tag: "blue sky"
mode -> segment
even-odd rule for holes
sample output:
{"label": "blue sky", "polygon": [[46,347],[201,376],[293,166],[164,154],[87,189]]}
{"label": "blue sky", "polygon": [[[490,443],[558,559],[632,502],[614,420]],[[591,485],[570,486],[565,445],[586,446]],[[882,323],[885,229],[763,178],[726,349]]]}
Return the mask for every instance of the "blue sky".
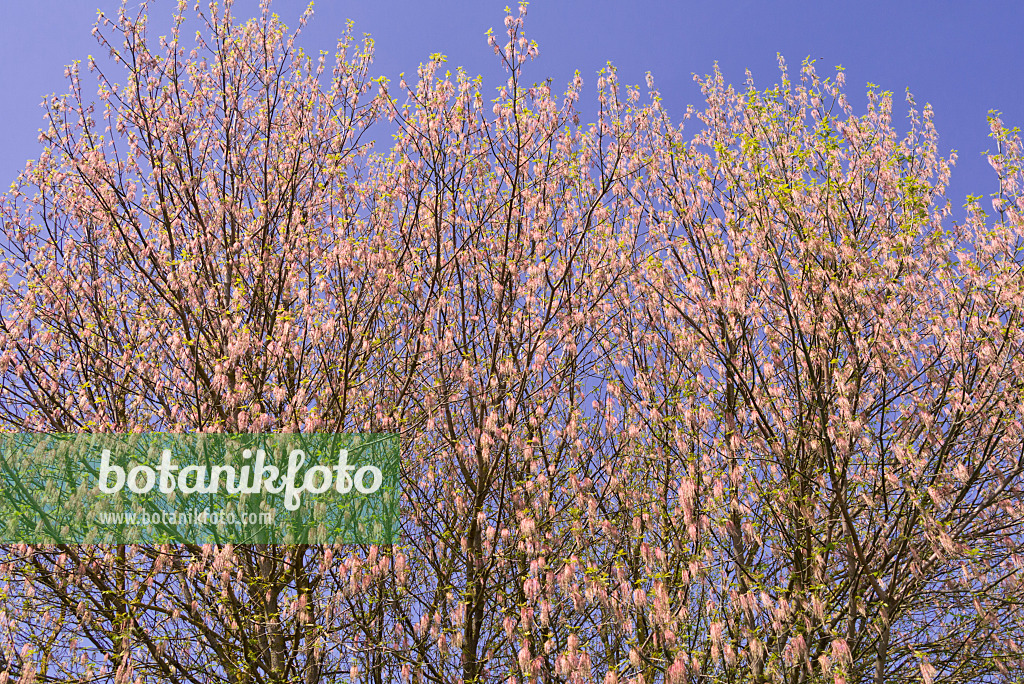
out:
{"label": "blue sky", "polygon": [[[534,0],[529,6],[526,33],[540,44],[540,58],[529,64],[527,78],[538,82],[550,77],[561,90],[578,68],[588,88],[581,103],[584,113],[591,112],[597,71],[609,60],[617,66],[623,83],[643,83],[645,71],[651,71],[670,111],[680,115],[687,105],[702,102],[691,73],[706,74],[717,60],[729,81],[742,86],[745,69],[751,69],[758,87],[769,87],[778,80],[776,53],[781,53],[794,71],[805,57],[815,58],[821,74],[832,73],[836,64],[845,67],[850,100],[862,111],[868,81],[892,91],[899,122],[905,117],[904,91],[909,87],[920,105],[932,103],[943,152],[958,149],[959,157],[949,195],[957,207],[967,193],[986,194],[995,191],[995,177],[981,153],[990,148],[985,114],[991,109],[1000,110],[1007,125],[1024,126],[1024,3],[1007,1],[925,0],[854,1],[656,0]],[[38,155],[37,131],[42,122],[41,97],[66,90],[64,65],[101,52],[90,33],[98,8],[115,17],[119,2],[104,0],[33,0],[6,3],[0,30],[0,181],[5,190],[27,159]],[[471,75],[483,74],[488,89],[502,82],[484,35],[489,27],[501,34],[505,2],[488,0],[372,1],[320,0],[301,41],[307,51],[332,50],[348,18],[355,21],[355,34],[371,33],[376,42],[375,74],[395,78],[399,72],[412,73],[433,51],[448,55],[450,67],[464,66]],[[155,35],[164,32],[175,2],[156,0],[149,5]],[[307,3],[293,0],[276,0],[271,7],[292,27]],[[240,20],[259,13],[255,0],[238,0],[233,11]]]}

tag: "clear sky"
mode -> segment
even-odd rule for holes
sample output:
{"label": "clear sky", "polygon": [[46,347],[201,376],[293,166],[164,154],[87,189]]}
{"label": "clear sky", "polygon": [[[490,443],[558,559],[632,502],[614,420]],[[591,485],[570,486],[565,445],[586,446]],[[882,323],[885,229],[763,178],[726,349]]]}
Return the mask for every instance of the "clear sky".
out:
{"label": "clear sky", "polygon": [[[702,103],[691,73],[706,74],[717,60],[729,81],[740,87],[749,68],[760,88],[777,83],[776,53],[781,53],[795,72],[804,57],[814,58],[820,74],[831,74],[837,64],[845,67],[850,100],[862,110],[868,81],[893,92],[897,121],[905,121],[904,93],[909,86],[919,105],[933,104],[943,152],[959,150],[949,197],[958,207],[967,193],[986,194],[995,191],[995,177],[981,153],[990,148],[985,114],[991,109],[1000,110],[1008,126],[1024,126],[1024,5],[1023,1],[951,0],[535,0],[529,4],[526,33],[540,44],[540,57],[528,65],[527,78],[538,82],[550,77],[561,90],[578,68],[588,87],[581,102],[585,114],[592,109],[596,73],[608,60],[617,65],[622,82],[643,84],[645,71],[651,71],[670,111],[681,114],[687,104]],[[120,2],[108,0],[4,0],[0,36],[0,181],[4,190],[29,158],[38,155],[37,130],[42,124],[40,101],[47,94],[65,91],[64,65],[102,52],[91,35],[97,7],[114,17]],[[448,55],[450,67],[464,66],[471,75],[482,74],[492,88],[502,82],[484,32],[490,27],[501,33],[505,0],[320,0],[300,42],[311,53],[333,49],[347,18],[355,21],[355,34],[370,33],[376,41],[375,75],[414,74],[418,64],[434,51]],[[149,7],[155,36],[166,31],[175,2],[156,0]],[[277,0],[271,6],[287,25],[294,26],[306,2]],[[240,20],[259,13],[256,0],[238,0],[233,11]]]}

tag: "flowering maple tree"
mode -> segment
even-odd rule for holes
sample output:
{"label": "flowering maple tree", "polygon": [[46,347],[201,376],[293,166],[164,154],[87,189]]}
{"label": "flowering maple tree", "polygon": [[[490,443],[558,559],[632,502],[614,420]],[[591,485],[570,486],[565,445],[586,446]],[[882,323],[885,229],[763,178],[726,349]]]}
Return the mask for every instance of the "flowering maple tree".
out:
{"label": "flowering maple tree", "polygon": [[[148,37],[145,11],[103,22],[96,32],[126,76],[120,84],[97,68],[100,111],[84,96],[77,67],[70,68],[71,92],[49,102],[41,152],[0,204],[6,272],[0,297],[0,416],[8,430],[55,432],[396,432],[403,442],[401,542],[393,546],[5,546],[0,641],[4,681],[282,682],[763,682],[1020,681],[1024,443],[1022,148],[1018,134],[991,120],[999,187],[990,217],[973,198],[964,223],[953,223],[944,193],[952,162],[939,156],[929,108],[913,109],[905,136],[892,127],[890,95],[870,93],[867,114],[856,115],[843,96],[843,73],[822,81],[809,63],[770,90],[729,88],[718,72],[700,81],[707,104],[674,124],[654,88],[623,87],[611,66],[599,75],[597,121],[579,126],[580,77],[563,93],[524,80],[526,64],[539,50],[524,34],[525,7],[505,18],[507,40],[488,39],[509,76],[493,101],[462,71],[444,73],[440,54],[420,66],[416,83],[371,80],[372,42],[342,37],[333,68],[305,56],[268,7],[245,24],[211,4],[193,51],[182,45],[183,3],[169,39]],[[374,131],[395,131],[389,151],[374,151]]]}

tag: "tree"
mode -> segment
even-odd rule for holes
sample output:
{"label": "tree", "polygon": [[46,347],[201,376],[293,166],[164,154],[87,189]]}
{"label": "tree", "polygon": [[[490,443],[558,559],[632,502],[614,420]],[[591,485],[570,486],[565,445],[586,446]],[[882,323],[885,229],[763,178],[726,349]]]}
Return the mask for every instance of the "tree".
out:
{"label": "tree", "polygon": [[[119,39],[98,35],[125,71],[123,85],[99,72],[100,124],[72,68],[70,95],[50,102],[43,151],[0,205],[7,276],[2,292],[0,417],[11,431],[397,432],[403,444],[402,542],[394,547],[5,546],[2,648],[8,677],[25,681],[266,682],[389,681],[755,682],[1020,681],[1023,397],[1021,142],[995,118],[998,222],[972,200],[966,223],[953,224],[944,194],[951,161],[940,158],[930,110],[911,110],[909,134],[892,128],[890,95],[869,93],[868,113],[855,116],[842,93],[843,74],[822,82],[810,63],[769,91],[728,89],[719,73],[700,80],[707,101],[691,136],[671,120],[649,78],[647,103],[608,68],[600,75],[597,122],[578,127],[579,76],[559,99],[549,83],[527,85],[523,71],[538,47],[524,35],[525,7],[506,17],[507,42],[488,37],[509,78],[488,107],[480,84],[433,55],[398,102],[386,81],[368,78],[373,45],[343,36],[333,70],[305,57],[266,5],[260,19],[240,24],[211,5],[197,49],[188,54],[177,36],[186,19],[179,8],[171,38],[155,50],[142,13],[104,23]],[[395,129],[392,149],[376,154],[366,135]]]}

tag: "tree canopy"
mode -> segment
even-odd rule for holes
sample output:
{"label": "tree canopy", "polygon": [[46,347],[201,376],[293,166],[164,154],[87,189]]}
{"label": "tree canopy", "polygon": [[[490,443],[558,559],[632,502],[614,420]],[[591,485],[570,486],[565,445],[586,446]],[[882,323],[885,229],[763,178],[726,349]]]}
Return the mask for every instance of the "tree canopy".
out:
{"label": "tree canopy", "polygon": [[[999,190],[988,212],[972,197],[965,221],[954,222],[944,193],[953,160],[939,156],[931,109],[909,101],[908,132],[895,130],[890,93],[869,92],[867,111],[856,113],[844,97],[842,71],[824,80],[809,62],[768,90],[729,87],[718,72],[699,80],[706,103],[673,120],[653,84],[624,86],[611,66],[599,76],[597,120],[579,125],[580,76],[562,94],[523,75],[539,48],[524,33],[525,6],[505,17],[506,38],[488,37],[508,76],[494,99],[463,71],[447,72],[438,54],[420,66],[414,83],[371,78],[372,42],[343,35],[333,64],[307,57],[270,9],[244,23],[211,5],[193,50],[178,36],[187,16],[182,2],[170,37],[153,40],[143,14],[103,21],[98,33],[121,73],[96,72],[98,104],[91,101],[76,65],[68,94],[49,103],[41,153],[0,202],[5,277],[0,283],[0,421],[7,432],[393,432],[402,444],[402,540],[394,546],[4,546],[0,552],[0,682],[408,682],[1021,682],[1024,439],[1022,148],[1018,132],[991,118]],[[384,131],[395,135],[387,151],[368,144]]]}

